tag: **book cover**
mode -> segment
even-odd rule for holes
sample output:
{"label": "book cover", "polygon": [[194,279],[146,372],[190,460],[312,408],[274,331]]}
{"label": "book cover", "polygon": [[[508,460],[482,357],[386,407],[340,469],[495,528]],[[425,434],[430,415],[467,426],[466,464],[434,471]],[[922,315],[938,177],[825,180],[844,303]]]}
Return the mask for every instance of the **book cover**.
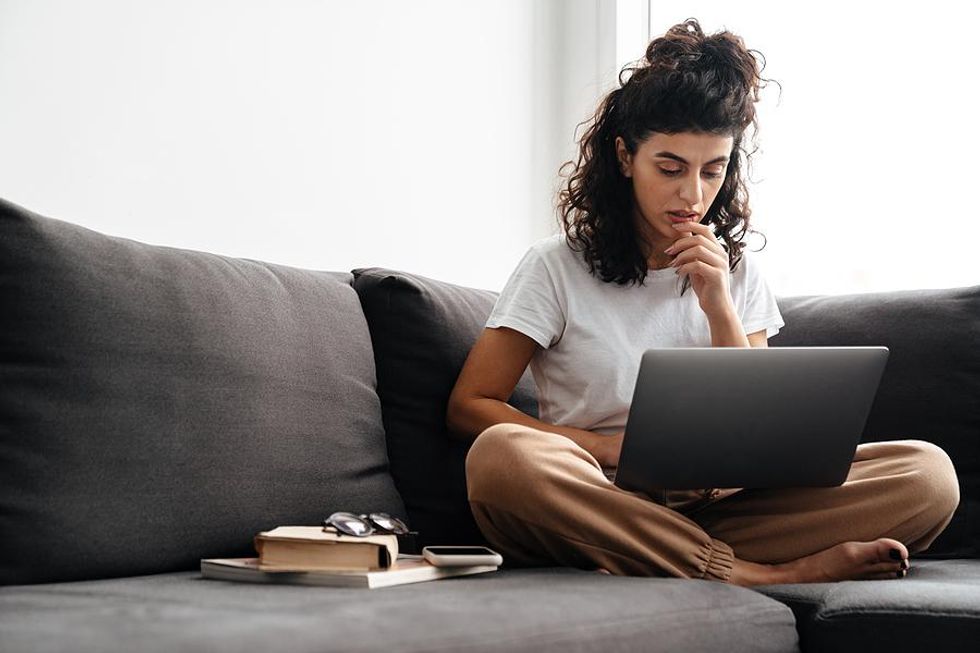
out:
{"label": "book cover", "polygon": [[452,577],[490,572],[499,569],[496,565],[463,566],[459,567],[437,567],[418,556],[401,555],[388,569],[378,570],[328,571],[324,570],[296,571],[268,570],[259,566],[258,558],[201,559],[201,571],[203,578],[229,581],[338,587],[375,588],[435,580]]}
{"label": "book cover", "polygon": [[392,534],[376,534],[361,537],[342,534],[333,529],[326,530],[318,526],[282,526],[260,533],[254,537],[254,545],[258,555],[260,569],[306,571],[315,569],[330,570],[372,570],[388,568],[398,557],[398,538]]}

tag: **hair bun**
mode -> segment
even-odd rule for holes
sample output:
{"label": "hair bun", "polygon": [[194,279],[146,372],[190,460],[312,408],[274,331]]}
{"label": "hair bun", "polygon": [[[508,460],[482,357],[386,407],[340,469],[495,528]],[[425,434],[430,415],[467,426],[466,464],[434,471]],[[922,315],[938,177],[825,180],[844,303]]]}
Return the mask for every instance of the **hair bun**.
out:
{"label": "hair bun", "polygon": [[663,37],[657,38],[650,42],[645,53],[645,58],[648,63],[655,66],[673,69],[685,61],[698,61],[703,55],[701,45],[706,37],[698,21],[694,18],[689,18],[682,23],[675,25],[668,30]]}

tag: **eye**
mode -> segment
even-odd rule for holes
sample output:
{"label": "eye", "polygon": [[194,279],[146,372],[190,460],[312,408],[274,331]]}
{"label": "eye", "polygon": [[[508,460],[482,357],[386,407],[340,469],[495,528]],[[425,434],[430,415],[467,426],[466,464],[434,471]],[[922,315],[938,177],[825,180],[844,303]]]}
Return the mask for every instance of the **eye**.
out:
{"label": "eye", "polygon": [[[672,170],[660,168],[660,171],[667,176],[672,177],[676,176],[682,172],[680,169]],[[711,173],[705,172],[704,175],[708,178],[714,179],[723,177],[723,174],[719,173]]]}

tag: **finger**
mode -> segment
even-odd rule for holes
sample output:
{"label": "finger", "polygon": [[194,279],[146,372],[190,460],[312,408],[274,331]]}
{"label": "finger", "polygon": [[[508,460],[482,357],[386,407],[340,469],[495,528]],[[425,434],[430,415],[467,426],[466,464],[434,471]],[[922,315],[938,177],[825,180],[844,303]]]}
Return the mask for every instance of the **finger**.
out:
{"label": "finger", "polygon": [[703,235],[712,235],[713,237],[712,228],[708,225],[693,221],[687,221],[689,222],[677,223],[672,225],[675,229],[681,232],[697,233]]}
{"label": "finger", "polygon": [[677,270],[677,274],[681,276],[692,274],[698,274],[703,277],[710,278],[717,274],[718,268],[708,264],[700,260],[693,260],[678,266]]}
{"label": "finger", "polygon": [[707,225],[698,225],[698,227],[702,227],[703,231],[693,230],[674,241],[669,249],[677,251],[699,244],[706,246],[720,254],[727,256],[725,251],[721,244],[711,230]]}
{"label": "finger", "polygon": [[691,262],[699,260],[707,264],[720,270],[728,270],[728,262],[726,258],[714,252],[703,246],[699,246],[686,250],[676,255],[673,259],[670,265],[676,267]]}

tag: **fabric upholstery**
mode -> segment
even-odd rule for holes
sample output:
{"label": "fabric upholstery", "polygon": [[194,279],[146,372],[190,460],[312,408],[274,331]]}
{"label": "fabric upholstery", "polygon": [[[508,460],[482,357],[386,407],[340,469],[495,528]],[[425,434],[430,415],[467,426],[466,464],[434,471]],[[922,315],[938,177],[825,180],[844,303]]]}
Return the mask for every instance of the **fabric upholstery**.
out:
{"label": "fabric upholstery", "polygon": [[[376,268],[354,269],[354,286],[360,298],[369,326],[373,345],[392,475],[406,504],[413,530],[418,530],[418,547],[434,544],[486,544],[472,517],[466,493],[464,462],[469,445],[448,435],[444,418],[448,399],[465,359],[483,329],[498,293],[458,286],[412,274]],[[536,391],[530,372],[526,370],[508,403],[531,416],[537,416]]]}
{"label": "fabric upholstery", "polygon": [[906,578],[893,580],[758,586],[753,589],[788,604],[796,616],[803,649],[815,653],[895,653],[901,651],[965,651],[975,647],[980,638],[980,560],[919,560],[916,555]]}
{"label": "fabric upholstery", "polygon": [[207,580],[191,572],[111,580],[0,588],[0,649],[7,653],[101,653],[117,651],[208,653],[265,653],[269,651],[420,652],[599,652],[636,651],[665,652],[798,651],[793,614],[787,606],[745,588],[707,581],[618,577],[570,569],[501,570],[482,575],[368,590],[279,585],[271,586]]}
{"label": "fabric upholstery", "polygon": [[200,558],[254,555],[253,534],[280,525],[318,523],[333,510],[385,511],[406,515],[388,470],[369,332],[348,274],[307,271],[259,262],[151,245],[111,237],[0,202],[0,584],[110,577],[197,568]]}
{"label": "fabric upholstery", "polygon": [[900,291],[829,296],[808,296],[777,298],[786,323],[784,329],[769,341],[771,346],[855,346],[884,345],[890,349],[889,359],[863,434],[862,442],[896,439],[919,439],[933,442],[945,450],[954,463],[960,483],[960,506],[947,528],[921,557],[980,557],[980,345],[980,285],[966,288]]}

